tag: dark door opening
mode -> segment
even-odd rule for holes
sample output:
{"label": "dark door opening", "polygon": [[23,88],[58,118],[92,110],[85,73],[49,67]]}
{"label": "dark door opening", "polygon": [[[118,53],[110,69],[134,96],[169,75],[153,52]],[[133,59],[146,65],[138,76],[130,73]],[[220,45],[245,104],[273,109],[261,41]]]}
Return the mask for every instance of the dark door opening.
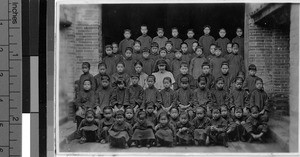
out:
{"label": "dark door opening", "polygon": [[167,38],[171,38],[171,28],[176,26],[179,30],[179,37],[184,40],[187,38],[186,33],[187,29],[192,28],[195,32],[195,39],[199,40],[199,37],[203,35],[203,25],[209,25],[212,27],[211,34],[215,39],[219,38],[218,30],[224,27],[227,31],[227,36],[230,40],[236,36],[236,28],[239,27],[244,28],[244,20],[245,4],[228,4],[223,4],[106,4],[102,5],[102,24],[103,42],[103,46],[115,42],[120,42],[123,38],[123,30],[127,28],[131,29],[132,33],[132,39],[135,39],[141,35],[140,30],[140,26],[145,23],[148,27],[148,35],[152,37],[152,38],[156,36],[157,27],[163,27],[165,30],[165,35]]}

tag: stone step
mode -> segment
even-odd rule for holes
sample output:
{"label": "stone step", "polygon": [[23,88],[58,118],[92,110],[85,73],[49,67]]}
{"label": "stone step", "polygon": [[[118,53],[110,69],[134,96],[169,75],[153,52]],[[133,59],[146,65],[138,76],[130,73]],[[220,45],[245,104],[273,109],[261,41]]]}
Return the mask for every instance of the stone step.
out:
{"label": "stone step", "polygon": [[274,140],[277,143],[285,150],[288,151],[289,149],[289,117],[285,116],[281,117],[280,115],[280,117],[272,118],[271,117],[268,123],[270,132],[270,139]]}

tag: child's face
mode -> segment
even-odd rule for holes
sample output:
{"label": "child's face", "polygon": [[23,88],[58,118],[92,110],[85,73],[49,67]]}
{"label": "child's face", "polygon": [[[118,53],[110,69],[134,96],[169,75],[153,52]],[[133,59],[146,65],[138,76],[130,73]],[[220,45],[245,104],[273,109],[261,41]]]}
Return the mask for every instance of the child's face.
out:
{"label": "child's face", "polygon": [[118,45],[116,44],[114,44],[112,45],[113,49],[112,50],[115,55],[118,51]]}
{"label": "child's face", "polygon": [[142,46],[138,43],[135,43],[133,47],[134,50],[136,51],[140,51],[141,47]]}
{"label": "child's face", "polygon": [[153,113],[154,109],[154,107],[153,106],[149,106],[146,108],[146,112],[149,113]]}
{"label": "child's face", "polygon": [[198,56],[202,55],[203,51],[202,53],[202,49],[198,48],[196,51],[197,56]]}
{"label": "child's face", "polygon": [[199,88],[201,89],[205,89],[206,85],[206,82],[204,81],[200,81],[199,84]]}
{"label": "child's face", "polygon": [[237,29],[236,33],[237,35],[237,36],[241,37],[243,33],[241,29]]}
{"label": "child's face", "polygon": [[88,91],[89,90],[91,89],[91,82],[89,81],[85,81],[83,85],[84,90]]}
{"label": "child's face", "polygon": [[182,124],[186,124],[188,122],[188,118],[185,114],[184,116],[180,116],[180,119],[179,119]]}
{"label": "child's face", "polygon": [[188,67],[186,66],[181,66],[180,69],[181,74],[186,75],[188,72]]}
{"label": "child's face", "polygon": [[161,116],[159,120],[159,122],[163,125],[167,124],[168,122],[168,120],[166,116]]}
{"label": "child's face", "polygon": [[192,48],[195,52],[196,50],[196,46],[197,48],[198,44],[199,43],[195,42],[192,44]]}
{"label": "child's face", "polygon": [[230,53],[233,51],[232,46],[232,44],[227,44],[227,52]]}
{"label": "child's face", "polygon": [[116,122],[119,124],[123,124],[124,120],[124,116],[117,116],[116,118]]}
{"label": "child's face", "polygon": [[220,111],[216,109],[214,109],[212,113],[213,120],[214,119],[218,119],[220,116]]}
{"label": "child's face", "polygon": [[103,80],[101,81],[102,87],[108,87],[109,85],[109,81],[107,80]]}
{"label": "child's face", "polygon": [[205,29],[204,27],[204,34],[209,34],[210,32],[210,28],[206,27]]}
{"label": "child's face", "polygon": [[225,37],[226,33],[227,32],[223,29],[222,28],[219,32],[219,34],[221,38]]}
{"label": "child's face", "polygon": [[221,54],[221,50],[215,50],[215,54],[216,56],[220,56]]}
{"label": "child's face", "polygon": [[138,64],[135,66],[135,70],[138,74],[142,72],[142,66]]}
{"label": "child's face", "polygon": [[160,56],[162,57],[166,57],[166,53],[167,55],[166,51],[162,50],[161,52],[160,50]]}
{"label": "child's face", "polygon": [[249,74],[252,76],[255,76],[256,72],[255,70],[249,70]]}
{"label": "child's face", "polygon": [[133,118],[133,110],[131,109],[127,109],[125,113],[125,115],[126,119],[130,119]]}
{"label": "child's face", "polygon": [[124,71],[124,65],[122,64],[118,64],[117,67],[117,72],[121,73],[122,72]]}
{"label": "child's face", "polygon": [[124,89],[125,88],[125,84],[124,83],[120,83],[117,85],[119,89]]}
{"label": "child's face", "polygon": [[88,114],[86,117],[86,119],[88,122],[92,122],[94,120],[94,116],[92,114]]}
{"label": "child's face", "polygon": [[166,51],[171,51],[172,47],[173,46],[169,43],[165,45],[165,48],[168,50]]}
{"label": "child's face", "polygon": [[236,90],[237,89],[241,89],[243,84],[243,83],[239,78],[235,83]]}
{"label": "child's face", "polygon": [[171,85],[170,81],[165,79],[163,82],[164,88],[170,88],[171,86]]}
{"label": "child's face", "polygon": [[210,50],[211,54],[215,54],[216,45],[215,47],[215,45],[211,45],[210,48]]}
{"label": "child's face", "polygon": [[239,49],[237,45],[234,45],[233,48],[233,53],[236,54],[237,54]]}
{"label": "child's face", "polygon": [[137,85],[139,81],[139,78],[137,77],[133,77],[132,79],[131,77],[132,83],[132,84]]}
{"label": "child's face", "polygon": [[203,73],[206,74],[208,74],[210,70],[210,67],[208,66],[203,66],[202,70],[203,68]]}
{"label": "child's face", "polygon": [[173,29],[172,31],[172,35],[173,37],[177,37],[178,35],[178,30],[177,29]]}
{"label": "child's face", "polygon": [[127,40],[128,39],[131,37],[131,33],[127,31],[125,33],[124,31],[124,36]]}
{"label": "child's face", "polygon": [[107,55],[111,55],[113,52],[114,51],[110,48],[106,48],[106,53]]}
{"label": "child's face", "polygon": [[180,59],[182,56],[181,52],[176,51],[178,52],[175,53],[175,57],[178,59]]}
{"label": "child's face", "polygon": [[204,118],[205,114],[203,109],[201,108],[202,109],[197,109],[196,112],[196,116],[199,120],[200,119]]}
{"label": "child's face", "polygon": [[148,30],[147,27],[143,26],[141,28],[141,33],[143,34],[147,34]]}
{"label": "child's face", "polygon": [[223,65],[221,68],[221,72],[224,74],[227,74],[229,69],[227,65]]}
{"label": "child's face", "polygon": [[181,82],[181,84],[180,84],[183,89],[187,89],[189,84],[185,82]]}
{"label": "child's face", "polygon": [[251,117],[258,118],[259,114],[258,110],[256,108],[252,108],[251,110],[251,114],[253,116]]}
{"label": "child's face", "polygon": [[130,57],[132,56],[132,52],[129,50],[128,49],[125,53],[125,57],[129,58]]}
{"label": "child's face", "polygon": [[227,108],[223,107],[221,109],[221,113],[222,117],[226,117],[228,113],[228,112]]}
{"label": "child's face", "polygon": [[98,70],[100,74],[105,74],[106,72],[106,67],[104,66],[100,66]]}
{"label": "child's face", "polygon": [[139,123],[142,124],[146,121],[146,116],[144,115],[140,115],[138,119]]}
{"label": "child's face", "polygon": [[218,89],[223,89],[224,85],[224,82],[221,80],[219,80],[216,85]]}
{"label": "child's face", "polygon": [[187,34],[188,38],[193,38],[194,34],[194,32],[192,31],[188,31],[188,32]]}
{"label": "child's face", "polygon": [[104,116],[106,119],[110,119],[112,116],[112,110],[108,109],[104,110]]}
{"label": "child's face", "polygon": [[149,57],[149,53],[150,52],[146,51],[142,53],[143,58],[147,59]]}
{"label": "child's face", "polygon": [[263,83],[260,81],[256,81],[255,85],[257,89],[261,90],[263,87]]}
{"label": "child's face", "polygon": [[163,37],[164,33],[164,31],[161,30],[157,31],[158,38],[159,37]]}
{"label": "child's face", "polygon": [[178,114],[178,110],[173,108],[170,112],[170,114],[171,118],[176,119],[177,118],[179,113]]}
{"label": "child's face", "polygon": [[185,53],[187,52],[188,48],[189,47],[185,44],[182,44],[181,47],[182,52]]}
{"label": "child's face", "polygon": [[158,50],[158,47],[152,47],[151,50],[154,54],[157,54]]}
{"label": "child's face", "polygon": [[159,72],[160,71],[164,71],[166,67],[166,65],[158,65]]}
{"label": "child's face", "polygon": [[147,81],[148,86],[151,87],[153,86],[155,82],[154,82],[153,78],[148,78]]}
{"label": "child's face", "polygon": [[87,65],[82,65],[82,69],[83,73],[85,73],[89,72],[89,69]]}
{"label": "child's face", "polygon": [[237,118],[241,118],[242,116],[242,111],[241,110],[237,110],[236,112],[235,110],[235,117]]}

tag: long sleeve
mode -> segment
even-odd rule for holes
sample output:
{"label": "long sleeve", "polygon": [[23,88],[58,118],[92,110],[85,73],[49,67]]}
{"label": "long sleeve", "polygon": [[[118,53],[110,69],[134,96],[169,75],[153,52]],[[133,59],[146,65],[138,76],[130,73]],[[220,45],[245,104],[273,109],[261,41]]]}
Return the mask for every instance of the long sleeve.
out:
{"label": "long sleeve", "polygon": [[249,95],[245,90],[244,93],[244,104],[246,108],[250,109],[249,99]]}
{"label": "long sleeve", "polygon": [[118,104],[117,95],[118,95],[117,90],[114,90],[113,94],[112,92],[111,100],[110,101],[112,106],[116,106],[114,105]]}
{"label": "long sleeve", "polygon": [[194,76],[193,73],[194,64],[195,58],[193,58],[190,63],[189,72],[190,75]]}
{"label": "long sleeve", "polygon": [[125,98],[124,102],[124,106],[133,105],[131,104],[130,103],[130,91],[129,90],[131,89],[127,88],[125,91],[125,95],[124,100]]}
{"label": "long sleeve", "polygon": [[82,96],[82,92],[80,91],[77,98],[76,97],[75,103],[77,107],[77,108],[82,106],[83,104],[81,102]]}
{"label": "long sleeve", "polygon": [[156,101],[155,105],[156,105],[158,109],[161,108],[162,101],[161,94],[160,95],[159,91],[156,91],[155,95],[156,93]]}
{"label": "long sleeve", "polygon": [[139,106],[140,105],[143,103],[143,95],[144,91],[142,90],[143,89],[139,90],[138,96],[136,100],[136,102]]}

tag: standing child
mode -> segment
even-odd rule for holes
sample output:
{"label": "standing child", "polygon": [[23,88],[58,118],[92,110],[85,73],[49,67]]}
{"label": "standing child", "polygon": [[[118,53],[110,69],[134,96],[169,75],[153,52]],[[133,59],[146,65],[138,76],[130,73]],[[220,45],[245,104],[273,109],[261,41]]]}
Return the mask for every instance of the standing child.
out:
{"label": "standing child", "polygon": [[220,107],[221,111],[221,117],[227,121],[228,127],[226,129],[226,133],[227,135],[231,134],[231,136],[233,132],[235,127],[234,121],[231,115],[228,111],[228,109],[226,105],[223,105]]}
{"label": "standing child", "polygon": [[101,84],[102,86],[96,90],[95,98],[96,100],[96,109],[95,113],[97,118],[98,116],[99,120],[102,116],[103,112],[102,112],[104,107],[106,106],[110,106],[110,98],[112,94],[113,89],[111,88],[110,84],[110,80],[109,76],[105,75],[104,74],[101,78]]}
{"label": "standing child", "polygon": [[229,66],[228,62],[224,61],[221,65],[221,74],[220,78],[221,76],[224,80],[224,89],[227,91],[229,91],[229,89],[233,80],[232,75],[230,75],[229,70]]}
{"label": "standing child", "polygon": [[178,29],[175,27],[173,27],[172,30],[172,38],[168,39],[173,43],[173,45],[172,49],[175,50],[176,50],[180,49],[180,45],[182,42],[182,38],[181,40],[178,36],[179,32],[178,34]]}
{"label": "standing child", "polygon": [[227,60],[221,55],[222,51],[221,52],[220,47],[217,47],[215,51],[215,54],[216,56],[210,60],[211,67],[212,71],[212,76],[213,74],[214,78],[217,78],[221,76],[221,68],[220,68],[223,62]]}
{"label": "standing child", "polygon": [[170,124],[171,124],[176,128],[177,123],[179,120],[179,111],[177,107],[171,107],[170,112]]}
{"label": "standing child", "polygon": [[147,87],[144,91],[143,103],[141,108],[144,109],[145,109],[145,107],[146,103],[151,102],[151,101],[155,103],[155,107],[156,105],[157,109],[160,109],[161,104],[162,100],[161,96],[159,92],[155,86],[154,85],[156,81],[155,76],[151,75],[149,75],[147,79],[148,89]]}
{"label": "standing child", "polygon": [[237,43],[233,43],[233,53],[231,54],[233,54],[229,59],[228,57],[229,68],[229,72],[231,76],[232,74],[232,77],[236,77],[239,71],[243,71],[243,72],[245,71],[244,62],[243,58],[238,52],[239,45]]}
{"label": "standing child", "polygon": [[132,127],[136,122],[134,114],[135,113],[133,108],[132,107],[128,107],[126,108],[125,109],[125,121],[131,125]]}
{"label": "standing child", "polygon": [[209,90],[215,87],[214,86],[215,79],[211,73],[210,72],[210,64],[207,62],[203,62],[202,67],[203,71],[201,75],[202,76],[206,77],[207,81],[206,88],[210,89]]}
{"label": "standing child", "polygon": [[223,52],[222,55],[223,57],[228,54],[226,52],[227,46],[227,45],[230,41],[229,39],[225,37],[226,33],[226,32],[225,28],[221,28],[219,31],[220,39],[219,37],[216,41],[216,45],[220,47],[222,52]]}
{"label": "standing child", "polygon": [[192,51],[193,51],[191,55],[192,55],[192,58],[196,56],[195,51],[196,53],[196,49],[199,45],[200,48],[201,46],[200,47],[198,41],[194,41],[192,44]]}
{"label": "standing child", "polygon": [[163,80],[164,89],[160,91],[161,96],[162,100],[162,110],[168,113],[169,113],[170,109],[176,105],[175,100],[176,94],[174,90],[172,89],[171,88],[171,83],[172,81],[170,77],[165,77]]}
{"label": "standing child", "polygon": [[234,113],[232,126],[232,130],[229,132],[228,130],[227,132],[229,140],[230,141],[235,141],[239,140],[243,142],[245,142],[246,134],[244,126],[245,124],[246,118],[247,117],[243,115],[243,109],[241,107],[237,107],[236,109],[235,107]]}
{"label": "standing child", "polygon": [[139,80],[139,75],[135,74],[131,76],[131,81],[132,85],[131,85],[125,90],[124,107],[127,108],[129,106],[135,109],[136,110],[140,107],[141,107],[143,100],[143,88],[138,84]]}
{"label": "standing child", "polygon": [[[135,73],[139,76],[139,80],[138,85],[139,85],[144,89],[148,88],[147,87],[147,79],[148,75],[145,73],[143,71],[144,67],[143,69],[143,63],[140,61],[136,61],[134,64],[135,69]],[[132,85],[132,82],[129,84]]]}
{"label": "standing child", "polygon": [[249,73],[244,82],[243,87],[244,89],[250,93],[252,93],[255,89],[256,88],[255,85],[255,80],[260,77],[256,76],[256,72],[257,70],[255,65],[254,64],[250,64],[248,69],[249,71]]}
{"label": "standing child", "polygon": [[116,63],[117,63],[123,60],[123,57],[119,49],[118,43],[114,42],[112,44],[112,49],[113,55],[114,55],[116,59]]}
{"label": "standing child", "polygon": [[194,79],[195,80],[199,79],[197,78],[202,74],[203,68],[202,70],[202,65],[203,63],[208,61],[205,57],[202,50],[202,47],[198,46],[197,46],[195,50],[196,56],[191,60],[190,65],[189,71],[190,75],[192,75]]}
{"label": "standing child", "polygon": [[155,140],[154,129],[154,127],[152,123],[146,120],[146,112],[141,110],[141,111],[138,112],[137,117],[137,122],[133,127],[133,132],[134,132],[131,140],[134,142],[139,149],[142,145],[146,145],[148,148],[151,147],[151,146]]}
{"label": "standing child", "polygon": [[211,27],[207,25],[203,27],[204,31],[203,29],[204,35],[202,35],[199,39],[199,43],[202,48],[203,46],[203,51],[205,56],[207,57],[209,54],[209,49],[211,44],[215,43],[215,41],[214,37],[213,37],[209,34],[211,29]]}
{"label": "standing child", "polygon": [[194,141],[195,145],[199,145],[201,146],[209,143],[209,138],[207,134],[207,132],[211,124],[211,123],[210,119],[206,116],[206,109],[202,106],[198,106],[196,109],[196,116],[192,121],[194,129],[194,135],[193,133],[194,139]]}
{"label": "standing child", "polygon": [[157,47],[159,47],[158,43],[154,42],[151,43],[150,55],[150,59],[152,59],[155,63],[160,56],[159,52],[159,48]]}
{"label": "standing child", "polygon": [[189,87],[189,78],[187,77],[182,77],[180,81],[181,82],[180,87],[176,92],[176,99],[175,99],[180,112],[185,111],[188,109],[193,107],[193,92]]}
{"label": "standing child", "polygon": [[175,127],[171,124],[169,122],[169,115],[166,113],[168,112],[161,112],[158,117],[159,122],[155,127],[155,132],[156,130],[155,137],[156,135],[157,145],[158,147],[163,146],[167,146],[171,147],[174,146],[174,142],[176,141],[176,132]]}
{"label": "standing child", "polygon": [[191,57],[192,59],[192,54],[188,52],[188,44],[184,42],[181,44],[182,59],[183,60],[188,63],[190,63]]}
{"label": "standing child", "polygon": [[213,106],[220,107],[221,105],[225,105],[228,106],[229,104],[229,96],[228,92],[224,89],[224,79],[221,77],[220,77],[216,79],[216,85],[215,89],[211,91],[211,95],[212,103]]}
{"label": "standing child", "polygon": [[130,77],[133,73],[134,74],[135,71],[134,66],[135,60],[132,55],[133,49],[131,47],[127,47],[125,53],[125,57],[123,61],[125,66],[125,71]]}
{"label": "standing child", "polygon": [[230,102],[231,114],[234,115],[234,112],[235,108],[240,107],[243,109],[243,113],[245,116],[248,115],[250,109],[249,102],[249,96],[247,92],[242,88],[243,82],[243,78],[239,77],[238,76],[235,80],[235,87],[234,89],[230,91],[229,98],[230,96]]}
{"label": "standing child", "polygon": [[99,72],[98,74],[94,76],[96,87],[95,91],[96,89],[96,91],[100,88],[102,87],[101,81],[101,77],[105,75],[107,75],[106,72],[107,68],[106,64],[102,62],[103,63],[99,63],[98,66],[98,72]]}
{"label": "standing child", "polygon": [[126,84],[124,80],[122,79],[120,79],[116,81],[117,88],[114,89],[112,93],[111,99],[110,101],[113,108],[114,114],[116,111],[123,110],[124,112],[124,102],[125,98]]}
{"label": "standing child", "polygon": [[173,60],[175,56],[173,48],[173,43],[171,41],[167,41],[165,44],[166,51],[167,53],[166,57],[171,61]]}
{"label": "standing child", "polygon": [[238,51],[240,55],[244,58],[244,37],[241,35],[243,35],[243,31],[242,29],[238,27],[236,30],[237,37],[236,35],[236,37],[232,39],[232,43],[239,43],[237,44],[241,47],[239,47],[239,51]]}
{"label": "standing child", "polygon": [[174,60],[171,61],[170,65],[170,69],[175,79],[180,73],[180,67],[182,62],[184,62],[182,58],[182,54],[181,51],[177,50],[175,52],[175,56]]}
{"label": "standing child", "polygon": [[[175,81],[175,80],[172,73],[169,71],[168,64],[166,61],[161,59],[162,60],[158,60],[155,69],[156,67],[155,71],[152,75],[155,77],[156,81],[154,85],[159,91],[163,89],[164,88],[163,85],[163,78],[166,77],[170,77],[172,81],[172,85]],[[173,89],[173,85],[171,88]]]}
{"label": "standing child", "polygon": [[176,132],[177,130],[176,136],[178,140],[178,144],[181,145],[191,145],[192,143],[192,139],[193,139],[192,135],[193,131],[193,126],[191,122],[189,121],[189,117],[187,112],[182,112],[179,117],[179,121],[176,126]]}
{"label": "standing child", "polygon": [[211,116],[211,112],[210,114],[211,108],[211,94],[208,88],[206,88],[207,81],[206,77],[202,76],[201,75],[198,79],[198,87],[195,91],[194,89],[194,105],[195,107],[199,107],[200,106],[205,107],[207,115],[210,116]]}
{"label": "standing child", "polygon": [[225,146],[226,147],[228,147],[228,138],[226,132],[228,125],[227,121],[220,116],[220,109],[218,106],[217,108],[213,108],[212,112],[212,116],[211,125],[208,129],[209,140],[206,141],[207,145],[208,143],[215,144],[221,144]]}
{"label": "standing child", "polygon": [[150,58],[150,56],[149,49],[143,49],[141,63],[142,61],[143,67],[143,73],[144,71],[147,75],[151,75],[153,71],[154,65],[155,64],[154,60]]}
{"label": "standing child", "polygon": [[79,81],[79,91],[81,91],[85,88],[83,88],[84,81],[88,79],[89,80],[91,81],[91,90],[95,91],[94,90],[96,89],[96,85],[95,80],[92,74],[89,73],[90,67],[90,63],[86,62],[83,62],[82,64],[82,68],[83,74],[80,76]]}
{"label": "standing child", "polygon": [[165,60],[169,68],[171,61],[168,57],[167,59],[167,52],[165,47],[164,47],[160,49],[159,52],[159,56],[156,61],[154,67],[154,72],[155,70],[155,69],[159,60]]}
{"label": "standing child", "polygon": [[153,38],[153,42],[154,42],[158,43],[159,47],[158,46],[159,49],[165,46],[166,41],[168,41],[168,40],[164,35],[164,29],[162,28],[157,28],[157,36]]}
{"label": "standing child", "polygon": [[110,77],[115,71],[115,67],[118,59],[114,56],[112,49],[113,49],[111,45],[106,45],[105,47],[105,51],[106,55],[103,59],[103,64],[104,62],[107,66],[106,74],[107,73]]}
{"label": "standing child", "polygon": [[110,147],[113,148],[128,148],[129,145],[130,147],[130,139],[132,135],[132,126],[124,120],[124,112],[122,111],[117,111],[115,115],[115,121],[113,125],[111,127],[108,132],[109,134]]}
{"label": "standing child", "polygon": [[192,51],[192,46],[193,42],[197,41],[198,40],[194,39],[194,34],[195,36],[194,31],[193,29],[188,29],[187,32],[187,36],[188,38],[183,42],[187,43],[188,47],[187,53],[190,54],[192,54],[193,50]]}
{"label": "standing child", "polygon": [[227,47],[224,57],[226,60],[230,60],[228,59],[230,58],[234,55],[232,54],[233,50],[233,47],[232,49],[233,43],[229,42],[228,44],[227,42],[227,46],[226,49]]}
{"label": "standing child", "polygon": [[141,25],[141,33],[143,34],[136,39],[141,42],[141,49],[143,50],[145,48],[150,49],[151,47],[152,39],[151,37],[147,35],[148,30],[146,25]]}
{"label": "standing child", "polygon": [[[141,42],[139,40],[135,40],[137,41],[134,41],[133,46],[133,50],[132,59],[135,60],[141,60],[142,58],[142,54],[141,49],[142,51],[141,46]],[[125,57],[126,59],[126,56]]]}
{"label": "standing child", "polygon": [[121,79],[125,80],[127,86],[128,84],[129,86],[130,80],[130,76],[126,73],[124,72],[125,66],[124,62],[118,62],[116,66],[117,72],[112,75],[111,78],[112,87],[115,88],[117,87],[116,82],[117,80]]}
{"label": "standing child", "polygon": [[119,49],[121,52],[123,56],[125,56],[125,52],[127,47],[132,47],[132,46],[134,42],[134,40],[130,39],[131,35],[131,30],[127,29],[124,30],[124,35],[125,39],[122,40],[119,44]]}
{"label": "standing child", "polygon": [[98,129],[98,133],[99,139],[101,144],[104,144],[108,142],[109,140],[109,136],[108,131],[115,121],[116,120],[112,117],[113,113],[111,106],[106,106],[105,108],[104,106],[103,112],[104,118],[100,120]]}
{"label": "standing child", "polygon": [[196,83],[192,75],[188,74],[188,63],[184,61],[183,62],[182,61],[180,65],[179,63],[180,68],[179,66],[178,68],[180,72],[175,78],[175,83],[173,84],[174,88],[174,90],[176,90],[180,88],[181,86],[180,87],[181,83],[181,78],[184,77],[188,77],[189,81],[189,86],[191,90],[192,88],[192,90],[196,88]]}
{"label": "standing child", "polygon": [[206,57],[209,61],[217,56],[215,55],[216,47],[217,47],[214,43],[210,45],[209,50],[210,54],[207,56]]}
{"label": "standing child", "polygon": [[156,107],[154,103],[155,102],[147,102],[145,105],[146,114],[146,118],[149,122],[153,123],[154,127],[157,123],[157,117],[155,113],[154,112],[154,111]]}

